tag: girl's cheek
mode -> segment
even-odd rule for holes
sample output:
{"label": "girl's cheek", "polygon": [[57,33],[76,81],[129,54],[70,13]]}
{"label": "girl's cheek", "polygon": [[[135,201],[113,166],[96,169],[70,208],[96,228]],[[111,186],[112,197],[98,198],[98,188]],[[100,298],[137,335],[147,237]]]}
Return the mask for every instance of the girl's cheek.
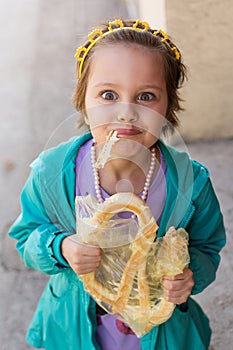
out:
{"label": "girl's cheek", "polygon": [[90,108],[86,111],[88,118],[89,123],[91,128],[94,129],[106,126],[113,122],[115,117],[114,108],[110,106],[105,105],[102,105],[98,106]]}

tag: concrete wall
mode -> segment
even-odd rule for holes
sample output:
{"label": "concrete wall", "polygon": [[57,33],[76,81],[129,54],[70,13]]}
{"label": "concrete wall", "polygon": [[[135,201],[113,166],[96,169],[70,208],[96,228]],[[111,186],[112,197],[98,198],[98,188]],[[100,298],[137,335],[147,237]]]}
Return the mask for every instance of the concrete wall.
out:
{"label": "concrete wall", "polygon": [[[223,138],[233,137],[233,105],[232,101],[233,81],[233,49],[232,44],[233,34],[233,23],[232,19],[233,9],[233,2],[230,0],[222,0],[221,2],[217,0],[165,0],[165,17],[166,29],[172,36],[183,53],[184,61],[188,67],[189,71],[189,80],[182,92],[182,96],[185,100],[185,105],[186,111],[180,115],[182,126],[180,130],[183,137],[188,140]],[[143,6],[144,0],[139,0],[139,9],[143,7],[143,18],[151,18],[155,6],[162,7],[163,1],[146,0],[147,6]]]}
{"label": "concrete wall", "polygon": [[138,3],[138,10],[140,19],[147,21],[153,28],[157,29],[161,28],[166,29],[166,21],[165,4],[166,6],[165,0],[154,1],[148,0],[140,0]]}

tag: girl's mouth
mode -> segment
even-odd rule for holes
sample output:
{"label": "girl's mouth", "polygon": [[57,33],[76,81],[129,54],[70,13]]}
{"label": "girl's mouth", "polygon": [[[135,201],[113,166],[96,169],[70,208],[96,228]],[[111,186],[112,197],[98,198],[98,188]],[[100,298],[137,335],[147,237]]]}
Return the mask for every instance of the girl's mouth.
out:
{"label": "girl's mouth", "polygon": [[141,133],[138,129],[130,129],[123,128],[115,130],[117,131],[117,137],[126,136],[133,136],[137,135]]}

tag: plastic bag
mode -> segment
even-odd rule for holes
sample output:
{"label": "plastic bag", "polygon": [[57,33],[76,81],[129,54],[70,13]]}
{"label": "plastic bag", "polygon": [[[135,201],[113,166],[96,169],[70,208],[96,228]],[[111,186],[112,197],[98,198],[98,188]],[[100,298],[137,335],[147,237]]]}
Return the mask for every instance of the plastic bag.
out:
{"label": "plastic bag", "polygon": [[[188,233],[183,229],[170,228],[164,237],[156,239],[156,232],[158,227],[148,206],[137,196],[131,193],[119,193],[107,198],[105,202],[100,204],[91,195],[83,197],[76,197],[77,237],[80,243],[99,246],[102,248],[102,258],[99,267],[93,272],[80,276],[84,284],[86,291],[90,293],[97,303],[110,314],[114,315],[123,321],[140,337],[156,326],[168,320],[174,311],[175,305],[163,299],[163,291],[161,282],[164,275],[176,275],[183,272],[184,268],[189,265],[188,240]],[[131,216],[125,212],[132,212],[137,215]]]}

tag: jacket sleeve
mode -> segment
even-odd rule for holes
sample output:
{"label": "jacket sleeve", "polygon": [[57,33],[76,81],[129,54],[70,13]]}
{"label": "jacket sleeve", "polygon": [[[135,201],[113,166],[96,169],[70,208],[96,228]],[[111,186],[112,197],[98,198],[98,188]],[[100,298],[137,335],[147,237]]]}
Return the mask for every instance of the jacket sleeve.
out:
{"label": "jacket sleeve", "polygon": [[71,233],[64,232],[59,225],[52,223],[46,210],[41,198],[40,189],[37,172],[33,168],[23,189],[21,196],[21,213],[12,226],[9,233],[9,236],[17,240],[16,247],[26,266],[48,274],[56,274],[69,267],[67,263],[63,258],[60,251],[61,240]]}
{"label": "jacket sleeve", "polygon": [[209,177],[204,186],[198,195],[194,202],[195,210],[194,214],[186,229],[190,235],[189,247],[190,255],[190,269],[193,271],[195,284],[191,294],[195,294],[199,293],[215,280],[217,268],[220,262],[220,251],[225,244],[226,240],[222,214],[221,213],[219,203],[216,196]]}

